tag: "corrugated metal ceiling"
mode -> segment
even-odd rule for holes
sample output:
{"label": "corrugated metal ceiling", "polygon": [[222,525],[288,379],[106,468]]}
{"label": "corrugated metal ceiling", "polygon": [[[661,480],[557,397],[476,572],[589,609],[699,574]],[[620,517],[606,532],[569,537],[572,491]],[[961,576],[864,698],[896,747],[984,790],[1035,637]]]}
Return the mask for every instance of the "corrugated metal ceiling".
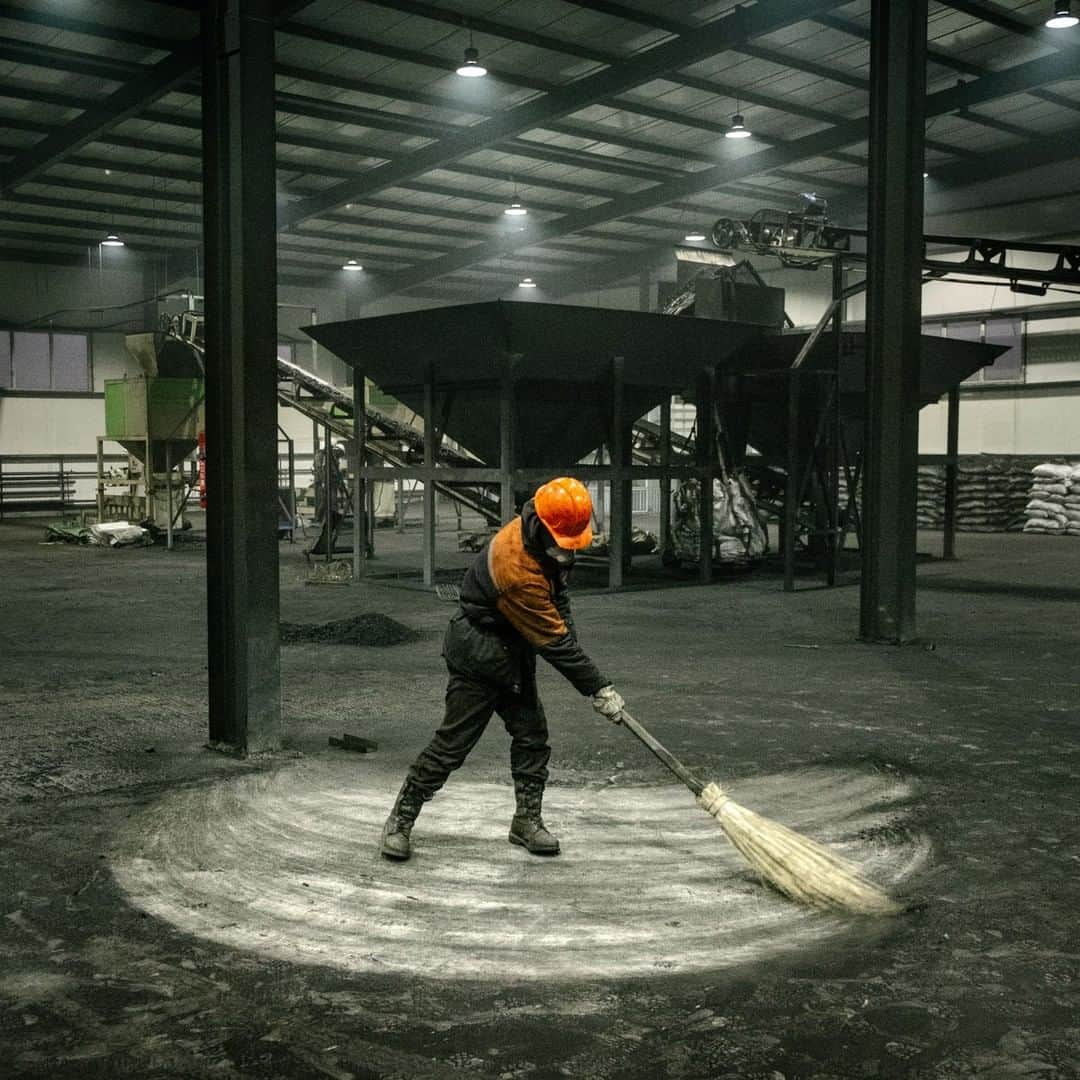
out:
{"label": "corrugated metal ceiling", "polygon": [[[868,105],[870,1],[761,0],[733,15],[736,3],[648,0],[316,0],[291,7],[277,34],[280,209],[291,225],[281,236],[284,279],[321,285],[333,280],[345,256],[367,265],[373,295],[432,286],[472,299],[493,295],[529,266],[557,295],[561,278],[579,285],[583,269],[598,284],[626,274],[690,228],[769,205],[789,206],[799,191],[812,189],[841,200],[855,216],[865,178],[865,116]],[[183,76],[161,86],[150,66],[183,53],[199,35],[195,5],[174,0],[83,0],[62,6],[19,0],[0,4],[0,152],[6,161],[0,212],[0,256],[80,261],[109,228],[124,232],[132,259],[197,245],[201,185],[197,56]],[[1080,125],[1080,34],[1044,32],[1045,0],[932,2],[929,19],[928,214],[938,193],[956,196],[988,175],[1015,176],[1018,195],[1036,195],[1023,180],[1026,163],[1070,165]],[[145,85],[143,106],[127,119],[103,117],[92,140],[64,141],[64,132],[87,109],[107,108],[109,95],[130,85]],[[452,72],[471,36],[492,76],[463,81]],[[721,137],[736,110],[743,113],[755,137],[738,144]],[[531,210],[516,224],[500,212],[515,190]],[[959,79],[973,87],[971,104],[945,108]],[[598,74],[626,72],[617,92],[597,94]],[[679,50],[670,69],[649,70],[652,51]],[[990,76],[1016,67],[1020,85],[997,87]],[[744,34],[744,22],[776,15],[763,33]],[[1028,206],[1015,227],[1038,232],[1037,214]],[[816,136],[836,131],[836,142],[823,154]],[[51,136],[60,149],[44,156],[39,147]]]}

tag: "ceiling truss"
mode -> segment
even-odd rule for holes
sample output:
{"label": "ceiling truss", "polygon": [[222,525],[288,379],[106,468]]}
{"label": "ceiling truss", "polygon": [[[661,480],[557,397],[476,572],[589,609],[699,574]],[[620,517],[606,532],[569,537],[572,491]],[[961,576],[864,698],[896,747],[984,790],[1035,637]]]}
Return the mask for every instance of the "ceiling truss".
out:
{"label": "ceiling truss", "polygon": [[[520,25],[498,14],[464,19],[454,5],[413,0],[355,0],[351,3],[279,2],[278,143],[280,249],[291,281],[326,282],[347,255],[364,260],[368,298],[435,289],[473,296],[504,288],[515,266],[536,266],[550,294],[598,286],[655,263],[684,226],[705,224],[731,206],[789,205],[798,190],[819,190],[857,214],[865,181],[868,4],[823,0],[759,0],[753,6],[680,4],[677,17],[604,0],[551,0],[549,16]],[[0,2],[0,238],[0,258],[79,259],[109,225],[123,228],[135,254],[191,248],[200,242],[200,159],[198,4],[173,4],[173,20],[125,18],[129,5],[100,3],[93,18]],[[927,146],[937,187],[950,191],[1074,158],[1080,108],[1080,47],[1041,28],[1035,5],[1020,0],[1013,13],[985,0],[950,0],[939,7],[965,28],[930,40],[931,87]],[[448,74],[470,33],[492,58],[485,88],[463,88]],[[523,192],[531,212],[523,232],[509,231],[500,210],[514,190]],[[736,108],[748,114],[757,137],[737,151],[722,137]],[[598,29],[583,35],[565,17],[569,8]],[[819,55],[799,42],[823,41]]]}

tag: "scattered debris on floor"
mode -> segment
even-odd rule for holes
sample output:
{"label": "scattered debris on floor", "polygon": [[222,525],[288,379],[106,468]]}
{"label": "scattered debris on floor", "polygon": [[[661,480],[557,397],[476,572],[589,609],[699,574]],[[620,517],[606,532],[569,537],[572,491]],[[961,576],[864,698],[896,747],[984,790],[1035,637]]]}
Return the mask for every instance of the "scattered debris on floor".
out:
{"label": "scattered debris on floor", "polygon": [[104,523],[90,526],[91,543],[112,546],[125,546],[129,545],[152,546],[154,542],[153,534],[147,528],[125,521]]}
{"label": "scattered debris on floor", "polygon": [[458,552],[479,553],[497,530],[489,529],[478,531],[459,531],[457,537]]}
{"label": "scattered debris on floor", "polygon": [[325,644],[344,644],[386,647],[417,641],[421,635],[416,631],[383,614],[370,613],[320,624],[299,624],[282,622],[280,626],[280,639],[282,644],[314,643]]}
{"label": "scattered debris on floor", "polygon": [[457,602],[460,598],[460,586],[451,584],[436,584],[435,589],[435,594],[438,600],[446,602]]}
{"label": "scattered debris on floor", "polygon": [[306,584],[349,584],[352,580],[352,565],[350,561],[342,559],[328,561],[312,561],[310,573],[306,580]]}
{"label": "scattered debris on floor", "polygon": [[378,746],[376,741],[344,732],[341,738],[329,737],[328,742],[330,746],[363,753],[374,752]]}
{"label": "scattered debris on floor", "polygon": [[46,527],[46,543],[89,543],[91,535],[90,528],[76,521],[56,521],[49,523]]}
{"label": "scattered debris on floor", "polygon": [[[635,527],[631,530],[630,541],[630,555],[645,555],[650,554],[658,550],[659,544],[656,535],[648,531]],[[593,543],[582,553],[594,556],[606,556],[609,552],[610,541],[607,533],[603,531],[596,531],[594,535]]]}
{"label": "scattered debris on floor", "polygon": [[88,526],[75,521],[58,521],[50,523],[46,528],[46,543],[61,542],[65,543],[92,544],[104,546],[152,546],[155,541],[154,534],[145,527],[125,521],[96,524]]}

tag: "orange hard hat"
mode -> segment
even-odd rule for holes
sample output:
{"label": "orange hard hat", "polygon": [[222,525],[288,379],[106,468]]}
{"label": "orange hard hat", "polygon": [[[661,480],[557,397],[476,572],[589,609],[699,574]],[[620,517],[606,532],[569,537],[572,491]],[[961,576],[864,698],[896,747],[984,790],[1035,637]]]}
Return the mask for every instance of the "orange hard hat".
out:
{"label": "orange hard hat", "polygon": [[534,505],[537,515],[549,531],[559,547],[569,550],[577,550],[590,546],[593,536],[591,527],[592,507],[591,498],[587,489],[580,481],[571,477],[559,477],[542,485],[534,494]]}

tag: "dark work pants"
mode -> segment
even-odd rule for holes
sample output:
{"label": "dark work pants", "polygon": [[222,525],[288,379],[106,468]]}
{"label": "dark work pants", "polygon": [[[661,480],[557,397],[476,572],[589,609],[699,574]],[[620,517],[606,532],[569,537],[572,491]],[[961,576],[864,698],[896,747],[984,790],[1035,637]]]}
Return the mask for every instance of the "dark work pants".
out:
{"label": "dark work pants", "polygon": [[444,720],[425,749],[421,752],[407,773],[407,778],[429,799],[442,787],[451,772],[461,766],[482,735],[494,713],[498,713],[511,739],[510,750],[511,773],[515,780],[547,781],[550,752],[546,717],[537,693],[534,674],[525,680],[519,694],[465,675],[450,668]]}

